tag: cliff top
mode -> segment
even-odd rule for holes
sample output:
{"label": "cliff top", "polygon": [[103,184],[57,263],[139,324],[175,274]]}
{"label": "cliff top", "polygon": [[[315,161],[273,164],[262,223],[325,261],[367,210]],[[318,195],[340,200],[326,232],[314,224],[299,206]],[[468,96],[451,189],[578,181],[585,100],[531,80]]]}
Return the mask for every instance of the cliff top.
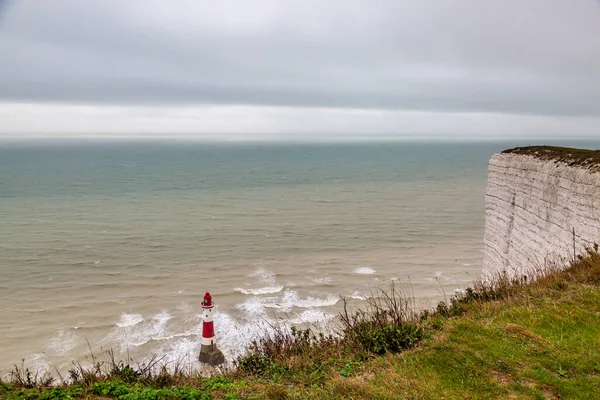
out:
{"label": "cliff top", "polygon": [[529,147],[519,147],[512,149],[506,150],[502,153],[509,154],[517,154],[530,155],[543,160],[553,161],[565,163],[571,166],[579,166],[591,169],[596,171],[600,171],[600,150],[593,150],[547,146],[531,146]]}

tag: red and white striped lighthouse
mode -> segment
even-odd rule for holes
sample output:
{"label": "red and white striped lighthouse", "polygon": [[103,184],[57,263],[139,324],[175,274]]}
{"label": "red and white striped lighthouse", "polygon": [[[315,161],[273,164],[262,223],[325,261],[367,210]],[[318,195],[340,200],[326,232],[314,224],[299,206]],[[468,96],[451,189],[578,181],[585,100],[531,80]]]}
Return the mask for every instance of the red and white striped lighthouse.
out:
{"label": "red and white striped lighthouse", "polygon": [[215,341],[213,318],[213,309],[214,305],[210,293],[206,292],[202,303],[203,313],[203,322],[201,347],[198,361],[212,365],[218,365],[224,363],[224,357],[222,353],[218,348]]}

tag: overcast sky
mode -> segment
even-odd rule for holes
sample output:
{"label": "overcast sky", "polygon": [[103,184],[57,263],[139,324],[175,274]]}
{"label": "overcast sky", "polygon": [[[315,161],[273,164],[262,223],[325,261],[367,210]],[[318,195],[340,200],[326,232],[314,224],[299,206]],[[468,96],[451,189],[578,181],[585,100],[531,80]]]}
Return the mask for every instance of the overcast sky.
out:
{"label": "overcast sky", "polygon": [[600,138],[600,1],[596,0],[314,0],[8,0],[0,10],[0,138],[47,137],[181,137],[230,140],[339,138],[463,137],[585,137]]}

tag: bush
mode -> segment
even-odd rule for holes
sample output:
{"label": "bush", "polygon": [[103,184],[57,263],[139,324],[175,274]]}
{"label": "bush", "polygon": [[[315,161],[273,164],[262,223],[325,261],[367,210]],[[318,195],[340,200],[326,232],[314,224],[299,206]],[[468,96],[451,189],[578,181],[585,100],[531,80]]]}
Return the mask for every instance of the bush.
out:
{"label": "bush", "polygon": [[245,374],[259,376],[265,374],[270,367],[272,366],[273,362],[268,358],[262,355],[258,354],[251,354],[249,355],[240,357],[236,362],[238,369]]}
{"label": "bush", "polygon": [[423,338],[424,332],[422,328],[414,324],[406,324],[396,326],[391,324],[369,329],[370,328],[360,330],[356,338],[368,352],[380,355],[386,352],[396,353],[412,347]]}
{"label": "bush", "polygon": [[118,379],[128,383],[133,383],[137,382],[141,375],[138,371],[134,370],[130,365],[124,365],[123,363],[119,363],[114,365],[110,374],[112,378]]}

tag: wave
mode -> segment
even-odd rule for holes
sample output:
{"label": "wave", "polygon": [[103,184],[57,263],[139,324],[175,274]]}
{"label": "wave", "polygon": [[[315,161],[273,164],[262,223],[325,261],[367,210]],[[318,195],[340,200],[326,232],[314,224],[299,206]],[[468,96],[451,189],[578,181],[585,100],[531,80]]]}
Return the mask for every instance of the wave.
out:
{"label": "wave", "polygon": [[331,295],[330,294],[327,298],[323,299],[319,299],[308,297],[304,300],[299,300],[296,304],[297,307],[305,308],[333,306],[339,301],[339,297]]}
{"label": "wave", "polygon": [[140,314],[129,314],[125,313],[121,315],[119,322],[116,323],[117,326],[122,328],[136,325],[140,323],[144,320],[143,316]]}
{"label": "wave", "polygon": [[149,319],[144,319],[141,314],[123,314],[119,322],[113,330],[108,335],[105,340],[111,343],[117,342],[121,345],[121,349],[126,349],[130,346],[137,347],[144,345],[155,338],[159,338],[168,336],[167,323],[174,317],[166,311],[162,311]]}
{"label": "wave", "polygon": [[268,286],[266,287],[259,288],[253,289],[246,289],[238,287],[234,289],[243,294],[250,295],[254,295],[271,294],[280,292],[283,288],[283,286]]}
{"label": "wave", "polygon": [[261,316],[265,315],[265,303],[264,299],[261,299],[257,297],[253,297],[248,299],[241,303],[236,306],[239,310],[244,311],[248,317],[252,317]]}
{"label": "wave", "polygon": [[291,333],[291,326],[288,321],[269,321],[263,318],[253,318],[246,321],[235,318],[227,313],[217,312],[214,318],[216,340],[227,361],[232,361],[245,353],[254,340],[258,338],[267,336],[275,332],[276,329],[283,332]]}
{"label": "wave", "polygon": [[357,300],[365,300],[366,298],[367,297],[363,295],[357,290],[356,289],[350,297],[351,298]]}
{"label": "wave", "polygon": [[358,267],[360,268],[356,268],[354,271],[356,274],[371,275],[376,273],[376,270],[372,268],[368,267]]}
{"label": "wave", "polygon": [[329,321],[335,317],[335,314],[328,313],[320,310],[311,309],[303,312],[296,317],[289,320],[290,323],[296,325],[301,324],[312,323],[310,324],[319,323],[324,323]]}
{"label": "wave", "polygon": [[258,278],[260,282],[266,283],[271,285],[275,284],[275,282],[276,278],[274,273],[265,269],[265,268],[261,267],[256,270],[252,273],[251,272],[250,277],[254,277]]}
{"label": "wave", "polygon": [[[327,307],[335,305],[339,301],[339,297],[330,294],[325,298],[316,298],[309,296],[304,299],[300,298],[296,291],[286,290],[281,298],[273,297],[261,299],[255,298],[246,302],[242,303],[242,307],[237,307],[246,310],[252,310],[256,312],[259,308],[272,308],[280,310],[282,312],[291,312],[293,308],[310,308]],[[263,309],[260,313],[264,313]],[[249,308],[250,304],[253,307]]]}
{"label": "wave", "polygon": [[61,330],[57,332],[54,338],[47,343],[45,347],[45,353],[49,354],[53,356],[64,356],[76,346],[77,336],[71,332],[65,330]]}

